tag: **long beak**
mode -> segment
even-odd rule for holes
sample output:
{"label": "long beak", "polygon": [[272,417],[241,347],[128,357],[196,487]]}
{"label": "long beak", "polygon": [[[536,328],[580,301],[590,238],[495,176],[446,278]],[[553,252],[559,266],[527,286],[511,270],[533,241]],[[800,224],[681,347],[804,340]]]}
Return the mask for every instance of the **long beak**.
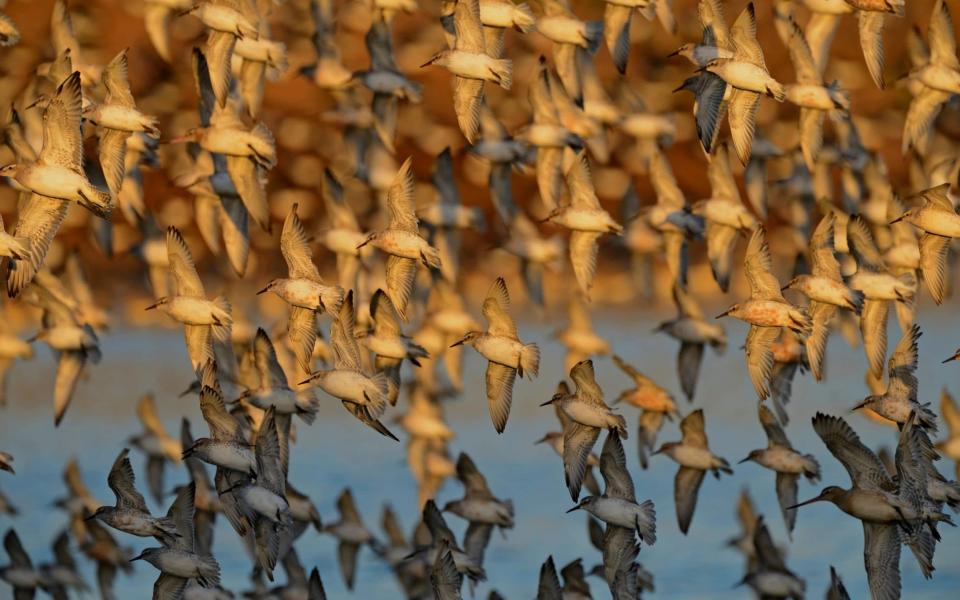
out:
{"label": "long beak", "polygon": [[728,315],[732,309],[732,307],[722,313],[716,316],[715,318],[717,319],[722,318]]}
{"label": "long beak", "polygon": [[435,55],[432,57],[426,62],[420,65],[420,68],[424,68],[433,64],[439,57],[439,55]]}
{"label": "long beak", "polygon": [[145,308],[145,311],[147,311],[155,309],[159,306],[159,303],[155,303]]}
{"label": "long beak", "polygon": [[822,500],[821,496],[817,496],[809,500],[790,506],[786,507],[785,510],[789,510],[796,509],[800,507],[814,503]]}
{"label": "long beak", "polygon": [[545,402],[540,404],[541,407],[543,407],[554,403],[554,399],[552,397],[551,399]]}
{"label": "long beak", "polygon": [[140,560],[143,558],[143,554],[141,552],[141,554],[135,557],[130,559],[128,562],[132,562]]}
{"label": "long beak", "polygon": [[942,364],[946,364],[952,361],[957,360],[960,355],[960,353],[958,353],[942,361]]}
{"label": "long beak", "polygon": [[855,412],[858,410],[863,409],[867,405],[867,401],[862,401],[853,407],[848,411],[851,413]]}
{"label": "long beak", "polygon": [[96,518],[96,514],[91,514],[83,518],[84,522],[93,520]]}
{"label": "long beak", "polygon": [[[39,339],[42,333],[42,329],[35,334],[26,340],[27,343],[32,343]],[[949,361],[950,359],[947,360]]]}
{"label": "long beak", "polygon": [[313,376],[311,375],[312,376],[298,383],[298,385],[305,385],[309,383],[313,380]]}
{"label": "long beak", "polygon": [[257,292],[256,291],[256,295],[260,295],[266,293],[270,288],[269,284],[268,286],[264,288]]}
{"label": "long beak", "polygon": [[666,55],[666,58],[671,58],[677,56],[681,53],[682,49],[678,49]]}
{"label": "long beak", "polygon": [[581,505],[577,505],[566,511],[566,513],[570,513],[581,509]]}
{"label": "long beak", "polygon": [[742,464],[750,461],[751,459],[752,461],[751,457],[747,457],[739,461],[738,462],[737,464]]}
{"label": "long beak", "polygon": [[905,216],[906,215],[901,215],[901,216],[889,222],[888,225],[892,225],[902,221]]}
{"label": "long beak", "polygon": [[368,238],[361,243],[355,247],[355,250],[359,250],[370,243],[371,240]]}
{"label": "long beak", "polygon": [[449,347],[452,348],[459,346],[464,344],[465,340],[466,339],[460,339],[460,340],[450,345]]}
{"label": "long beak", "polygon": [[545,435],[545,436],[535,441],[534,444],[536,445],[547,442],[548,436]]}

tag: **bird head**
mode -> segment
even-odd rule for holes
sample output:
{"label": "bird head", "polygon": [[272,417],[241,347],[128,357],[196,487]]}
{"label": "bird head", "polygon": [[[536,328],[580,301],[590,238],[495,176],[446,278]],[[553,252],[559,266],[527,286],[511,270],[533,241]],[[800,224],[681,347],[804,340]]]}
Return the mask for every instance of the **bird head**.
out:
{"label": "bird head", "polygon": [[668,453],[674,448],[679,446],[681,442],[665,442],[655,451],[651,454],[654,455],[664,453]]}
{"label": "bird head", "polygon": [[85,521],[90,521],[98,518],[106,514],[113,507],[107,506],[99,506],[95,511],[84,518]]}
{"label": "bird head", "polygon": [[264,288],[255,293],[258,295],[261,295],[265,293],[274,289],[279,279],[271,279],[268,283]]}
{"label": "bird head", "polygon": [[566,512],[569,513],[582,509],[589,507],[594,501],[596,497],[591,495],[588,495],[581,499],[577,505],[567,510]]}
{"label": "bird head", "polygon": [[378,232],[372,232],[368,234],[363,242],[356,246],[355,250],[360,250],[360,249],[374,241],[378,238],[379,234]]}
{"label": "bird head", "polygon": [[920,209],[916,207],[905,210],[899,217],[898,217],[889,222],[889,226],[899,222],[904,221],[911,223],[914,219]]}
{"label": "bird head", "polygon": [[854,412],[868,407],[877,399],[877,396],[869,395],[860,402],[850,409],[850,412]]}
{"label": "bird head", "polygon": [[786,510],[796,509],[796,508],[817,502],[826,501],[835,503],[844,495],[845,491],[844,489],[837,486],[828,486],[823,489],[819,495],[809,500],[787,507]]}
{"label": "bird head", "polygon": [[535,440],[535,444],[549,443],[550,442],[558,437],[562,436],[562,434],[558,432],[548,432],[541,438],[536,441]]}
{"label": "bird head", "polygon": [[717,319],[728,316],[737,317],[739,313],[740,309],[740,304],[734,304],[725,311],[714,318],[718,318]]}
{"label": "bird head", "polygon": [[163,550],[160,548],[148,548],[143,550],[140,554],[130,559],[129,562],[133,562],[139,560],[146,560],[150,562]]}
{"label": "bird head", "polygon": [[789,289],[798,289],[802,284],[804,280],[807,276],[801,275],[792,279],[783,286],[781,287],[781,291],[785,291]]}
{"label": "bird head", "polygon": [[15,177],[19,169],[19,163],[11,163],[0,167],[0,176],[12,178]]}
{"label": "bird head", "polygon": [[540,406],[547,406],[558,402],[564,399],[568,394],[561,392],[556,392],[551,398],[551,399],[541,404]]}
{"label": "bird head", "polygon": [[449,51],[444,50],[437,53],[426,62],[419,67],[423,68],[435,64],[442,66],[448,64],[448,59]]}
{"label": "bird head", "polygon": [[756,449],[758,450],[753,450],[749,453],[747,457],[737,462],[740,464],[751,461],[755,460],[759,457],[763,450]]}
{"label": "bird head", "polygon": [[475,331],[469,331],[459,340],[451,345],[451,348],[465,344],[470,345],[483,333]]}
{"label": "bird head", "polygon": [[679,47],[679,48],[668,55],[667,58],[678,56],[682,56],[688,59],[688,60],[692,60],[693,55],[697,44],[691,43],[686,43]]}
{"label": "bird head", "polygon": [[173,144],[187,142],[198,142],[203,134],[204,128],[195,127],[189,129],[182,135],[162,141],[163,144]]}

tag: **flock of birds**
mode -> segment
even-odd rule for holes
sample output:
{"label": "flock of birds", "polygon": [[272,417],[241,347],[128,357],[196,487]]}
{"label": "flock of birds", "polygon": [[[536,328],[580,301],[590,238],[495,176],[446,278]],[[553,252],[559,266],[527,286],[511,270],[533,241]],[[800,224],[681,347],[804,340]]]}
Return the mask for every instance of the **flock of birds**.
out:
{"label": "flock of birds", "polygon": [[[182,103],[152,100],[148,115],[130,89],[127,49],[100,65],[74,29],[71,8],[59,0],[52,7],[49,37],[34,54],[14,54],[21,41],[15,20],[0,14],[4,69],[26,74],[2,129],[11,160],[0,172],[18,197],[11,233],[0,231],[8,295],[0,338],[0,370],[33,356],[32,342],[45,342],[57,359],[53,417],[59,426],[113,316],[84,274],[82,254],[64,242],[60,230],[79,230],[107,255],[136,257],[154,298],[149,306],[182,325],[194,381],[184,393],[196,395],[209,435],[197,438],[186,418],[177,437],[165,430],[152,395],[136,408],[145,429],[128,441],[147,456],[146,485],[156,503],[167,503],[164,467],[182,461],[190,474],[162,517],[151,513],[124,448],[106,478],[117,501],[102,505],[87,488],[75,459],[64,470],[68,493],[55,504],[69,516],[69,526],[54,542],[54,562],[35,565],[11,528],[3,540],[10,561],[0,572],[18,600],[41,591],[60,599],[89,589],[73,557],[75,548],[96,565],[98,592],[112,599],[115,575],[140,559],[157,569],[154,600],[233,598],[221,585],[212,525],[221,514],[246,546],[254,568],[250,598],[325,598],[320,573],[303,568],[295,543],[310,528],[336,537],[343,580],[352,589],[360,547],[368,546],[391,567],[405,598],[460,599],[462,583],[485,580],[484,555],[494,530],[514,527],[514,502],[495,495],[470,455],[452,456],[443,403],[463,393],[464,345],[486,360],[485,391],[494,431],[507,428],[516,380],[539,376],[541,349],[521,339],[507,286],[513,271],[489,277],[479,323],[464,296],[464,280],[488,277],[480,256],[516,256],[524,298],[542,310],[548,298],[569,298],[569,325],[556,333],[569,375],[549,400],[561,427],[540,439],[558,453],[573,509],[588,512],[590,539],[603,556],[597,568],[543,562],[537,599],[593,598],[586,577],[595,576],[620,600],[653,590],[653,577],[637,560],[641,548],[657,541],[657,515],[651,500],[639,500],[622,441],[631,428],[601,390],[592,357],[606,355],[636,384],[615,399],[640,410],[637,447],[641,466],[660,453],[679,464],[674,487],[678,528],[688,534],[705,474],[732,474],[730,462],[710,451],[703,407],[682,415],[679,441],[656,444],[662,426],[682,414],[670,392],[624,359],[591,326],[591,293],[609,274],[628,270],[614,255],[630,255],[634,282],[605,285],[670,288],[678,315],[656,328],[678,342],[679,389],[693,403],[705,345],[721,352],[729,340],[721,323],[704,315],[693,289],[711,287],[695,260],[703,250],[717,288],[729,292],[740,254],[750,294],[721,313],[750,325],[743,349],[768,445],[743,458],[776,473],[776,492],[788,534],[802,505],[825,500],[863,523],[865,570],[874,599],[900,598],[900,547],[906,546],[929,579],[942,526],[960,505],[960,486],[936,469],[940,457],[960,462],[960,412],[945,390],[939,414],[921,398],[917,376],[921,287],[939,305],[951,294],[953,239],[960,237],[955,195],[960,156],[938,117],[945,105],[955,125],[960,73],[952,16],[945,0],[935,1],[925,35],[918,26],[907,33],[911,69],[896,85],[911,97],[901,121],[912,194],[897,195],[879,149],[867,146],[843,80],[826,81],[833,40],[844,14],[855,16],[869,83],[885,87],[884,22],[904,15],[904,0],[781,0],[745,7],[729,26],[720,0],[698,0],[696,17],[673,13],[669,0],[606,0],[602,21],[585,21],[563,0],[538,0],[538,10],[506,0],[381,0],[337,6],[332,0],[144,0],[137,2],[157,61],[168,61],[167,74],[192,76],[197,96]],[[401,426],[423,513],[411,538],[388,505],[383,512],[383,539],[364,524],[349,488],[337,497],[338,521],[322,520],[312,500],[287,481],[295,438],[310,435],[321,401],[336,398],[351,417],[392,441]],[[798,371],[826,380],[828,336],[835,330],[865,350],[870,393],[852,409],[891,426],[894,457],[868,449],[844,417],[817,413],[812,428],[850,475],[850,488],[830,485],[808,502],[798,502],[798,479],[820,480],[819,458],[794,448],[786,434],[791,386]],[[685,131],[680,118],[647,106],[634,76],[641,54],[631,24],[635,10],[667,31],[703,34],[675,51],[697,70],[676,89],[694,94],[692,124],[707,167],[710,197],[688,204],[665,149]],[[743,580],[762,598],[803,598],[807,589],[744,492],[738,507],[743,533],[730,543],[748,558]],[[325,139],[317,142],[302,121],[282,124],[263,99],[276,79],[309,81],[334,107],[321,115]],[[768,70],[757,36],[757,10],[768,11],[795,70],[795,83],[781,83]],[[288,306],[285,328],[254,328],[241,308],[251,300],[243,278]],[[422,79],[449,70],[455,119],[425,112]],[[792,135],[762,135],[762,105],[788,101],[800,110]],[[422,32],[403,46],[404,63],[423,61],[418,75],[399,67],[392,24],[403,15],[424,15]],[[339,18],[364,25],[368,69],[350,67]],[[460,204],[463,181],[489,189],[490,208]],[[153,196],[159,178],[193,196],[193,206]],[[440,507],[434,500],[444,480],[455,475],[465,495]],[[431,186],[418,182],[412,155],[434,155]],[[159,544],[133,556],[117,535],[155,539]],[[15,335],[16,321],[32,322],[39,308],[41,329],[27,341]],[[901,334],[888,358],[887,321],[892,306]],[[276,190],[277,172],[319,195]],[[274,222],[282,217],[279,242],[286,274],[267,260],[276,247]],[[186,21],[195,33],[191,44],[171,43],[172,33]],[[827,598],[850,597],[833,567]],[[446,513],[470,523],[461,541],[448,526]],[[633,175],[648,180],[654,202],[642,202]],[[789,166],[787,178],[773,181],[768,172],[775,161]],[[514,181],[535,180],[535,192],[514,194]],[[618,73],[603,78],[597,65],[610,60]],[[313,58],[291,69],[289,51]],[[13,473],[13,456],[1,453],[0,468]],[[15,514],[16,508],[0,494],[0,513]],[[618,197],[620,220],[603,207]],[[320,143],[322,160],[304,151]],[[211,299],[210,282],[227,290]],[[287,583],[273,583],[278,563]],[[27,70],[13,61],[35,56]]]}

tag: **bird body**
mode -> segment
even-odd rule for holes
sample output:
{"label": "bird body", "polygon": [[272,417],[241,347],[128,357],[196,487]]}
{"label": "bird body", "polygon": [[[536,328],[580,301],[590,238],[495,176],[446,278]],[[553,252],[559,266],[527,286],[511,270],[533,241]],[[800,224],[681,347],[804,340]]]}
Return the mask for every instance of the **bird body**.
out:
{"label": "bird body", "polygon": [[609,407],[586,403],[578,400],[575,395],[559,401],[560,409],[571,419],[580,424],[602,429],[618,429],[625,431],[624,417],[612,411]]}
{"label": "bird body", "polygon": [[185,451],[185,455],[194,456],[210,464],[242,473],[256,473],[256,461],[252,447],[235,443],[210,440],[199,440],[191,448]]}
{"label": "bird body", "polygon": [[733,59],[717,59],[707,65],[707,71],[716,74],[729,84],[739,89],[767,95],[779,101],[783,101],[787,95],[784,86],[769,75],[765,67],[750,62]]}
{"label": "bird body", "polygon": [[229,312],[219,305],[216,300],[211,301],[205,298],[188,296],[176,296],[162,299],[154,306],[177,321],[189,325],[224,325],[230,323],[232,319]]}
{"label": "bird body", "polygon": [[335,312],[342,300],[344,290],[338,286],[331,286],[306,278],[278,278],[271,281],[268,287],[263,290],[272,292],[290,305],[316,311],[328,311]]}
{"label": "bird body", "polygon": [[792,280],[786,287],[800,291],[811,300],[845,308],[858,313],[863,303],[863,292],[852,290],[842,282],[829,277],[810,275],[800,275]]}
{"label": "bird body", "polygon": [[569,16],[561,14],[540,16],[536,23],[537,31],[552,41],[561,44],[569,44],[589,49],[597,43],[598,34],[597,29],[602,33],[602,23],[584,22],[574,16]]}
{"label": "bird body", "polygon": [[[641,504],[622,498],[597,496],[584,503],[581,508],[606,523],[617,526],[638,531],[642,535],[646,532],[655,524],[655,513],[653,513],[653,503],[649,500]],[[644,535],[644,539],[650,539],[649,535]]]}

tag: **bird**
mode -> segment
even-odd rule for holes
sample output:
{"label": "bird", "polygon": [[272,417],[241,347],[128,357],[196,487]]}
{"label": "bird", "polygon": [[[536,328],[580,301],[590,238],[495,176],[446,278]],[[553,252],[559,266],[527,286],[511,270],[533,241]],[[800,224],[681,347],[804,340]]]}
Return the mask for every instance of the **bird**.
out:
{"label": "bird", "polygon": [[675,283],[672,291],[674,303],[677,308],[678,313],[676,318],[662,322],[657,326],[656,331],[663,332],[681,342],[677,357],[677,371],[681,387],[688,401],[692,401],[696,388],[705,345],[709,344],[717,354],[724,352],[727,342],[725,330],[722,326],[705,318],[702,310],[693,296],[679,285]]}
{"label": "bird", "polygon": [[945,388],[941,391],[940,414],[947,428],[947,437],[942,441],[937,444],[937,449],[943,455],[957,463],[957,477],[960,478],[960,440],[960,410],[958,410],[956,403],[951,394]]}
{"label": "bird", "polygon": [[481,19],[480,0],[456,0],[453,16],[455,39],[452,49],[439,51],[421,66],[425,67],[434,64],[445,67],[456,76],[454,95],[454,106],[460,128],[469,143],[473,143],[479,129],[480,107],[484,100],[484,81],[494,82],[506,90],[510,90],[512,83],[512,63],[510,59],[499,58],[499,52],[494,48],[487,48]]}
{"label": "bird", "polygon": [[338,538],[338,562],[341,574],[348,591],[353,589],[357,565],[357,555],[361,547],[374,541],[373,535],[365,528],[362,518],[356,506],[351,490],[346,487],[337,498],[337,508],[340,514],[340,521],[328,523],[324,526],[324,531]]}
{"label": "bird", "polygon": [[0,176],[7,177],[16,182],[20,190],[30,192],[29,201],[19,213],[13,236],[30,239],[30,253],[26,260],[11,260],[7,279],[7,294],[14,298],[28,285],[43,263],[52,241],[65,218],[71,202],[77,202],[101,218],[108,218],[112,209],[111,195],[93,185],[83,171],[81,126],[82,112],[80,73],[76,70],[61,82],[43,113],[43,146],[32,162],[11,163],[0,168]]}
{"label": "bird", "polygon": [[469,525],[464,537],[464,552],[478,565],[482,566],[485,550],[489,543],[491,534],[495,525],[501,532],[514,527],[514,509],[512,500],[502,500],[494,496],[488,486],[486,479],[469,456],[462,452],[458,457],[456,467],[458,480],[464,487],[465,494],[463,499],[447,502],[441,512],[450,512],[468,521]]}
{"label": "bird", "polygon": [[213,336],[222,337],[227,336],[232,322],[231,307],[228,300],[223,296],[218,296],[211,301],[206,298],[203,284],[199,276],[192,254],[181,233],[177,228],[170,226],[166,232],[166,242],[170,273],[174,281],[173,295],[158,298],[146,310],[158,309],[183,324],[187,348],[194,371],[198,371],[208,360],[216,359],[213,353]]}
{"label": "bird", "polygon": [[907,199],[906,203],[920,205],[908,209],[892,221],[891,224],[903,221],[912,225],[923,232],[919,240],[920,256],[920,264],[924,280],[931,295],[937,304],[942,304],[947,290],[948,274],[950,270],[948,262],[948,248],[953,238],[960,237],[960,217],[949,195],[949,182],[922,191]]}
{"label": "bird", "polygon": [[756,554],[756,568],[750,569],[741,581],[741,585],[746,584],[763,597],[776,597],[803,598],[806,590],[805,581],[787,568],[781,552],[774,544],[762,515],[758,517],[753,536],[753,544]]}
{"label": "bird", "polygon": [[294,203],[286,217],[281,235],[281,250],[288,268],[289,278],[273,278],[258,294],[272,292],[290,305],[290,312],[287,333],[299,366],[305,372],[309,373],[312,369],[312,356],[316,338],[316,315],[320,312],[337,313],[343,300],[344,292],[343,287],[326,285],[312,259],[308,239],[297,213],[298,205]]}
{"label": "bird", "polygon": [[430,572],[430,580],[433,591],[434,597],[440,600],[457,600],[461,599],[462,576],[458,570],[450,546],[449,542],[444,541],[440,545]]}
{"label": "bird", "polygon": [[491,419],[497,432],[502,433],[509,417],[515,380],[518,373],[521,378],[526,374],[532,378],[539,374],[540,350],[536,343],[525,344],[520,340],[515,322],[510,313],[510,298],[504,278],[498,277],[490,287],[483,303],[482,311],[487,323],[487,331],[469,331],[450,346],[470,345],[488,361],[486,373],[486,393]]}
{"label": "bird", "polygon": [[148,489],[156,502],[161,502],[164,494],[164,466],[167,461],[179,462],[183,451],[179,441],[168,433],[163,425],[158,414],[153,394],[148,393],[141,398],[137,406],[137,414],[144,428],[143,432],[138,435],[131,437],[128,441],[131,445],[141,450],[147,457],[146,469]]}
{"label": "bird", "polygon": [[115,506],[99,506],[87,519],[97,519],[115,529],[140,537],[154,537],[165,544],[170,544],[179,535],[175,521],[168,518],[156,518],[152,516],[143,497],[135,486],[135,475],[128,457],[129,449],[125,448],[118,455],[114,462],[107,479],[109,487],[116,497]]}
{"label": "bird", "polygon": [[13,586],[14,597],[18,596],[22,598],[33,597],[37,589],[41,587],[44,581],[42,572],[34,567],[16,532],[11,527],[4,536],[4,547],[10,559],[10,563],[0,568],[0,578]]}
{"label": "bird", "polygon": [[600,496],[584,496],[575,507],[567,511],[584,510],[607,524],[607,538],[617,534],[611,530],[616,527],[623,528],[636,532],[643,543],[653,545],[656,541],[656,515],[653,501],[647,500],[638,504],[633,482],[626,467],[626,457],[618,433],[614,430],[610,430],[605,441],[600,460],[600,469],[605,483],[604,494]]}
{"label": "bird", "polygon": [[612,357],[615,364],[629,377],[633,380],[635,387],[624,391],[615,399],[614,403],[625,402],[641,410],[638,422],[638,454],[642,468],[647,468],[648,462],[648,453],[654,450],[657,436],[665,419],[672,421],[674,416],[679,414],[673,397],[670,393],[616,354]]}
{"label": "bird", "polygon": [[743,303],[735,304],[718,317],[731,316],[751,324],[745,345],[748,371],[755,389],[761,401],[768,397],[773,364],[771,345],[783,327],[799,332],[807,332],[810,327],[810,319],[806,313],[786,301],[781,292],[781,287],[772,271],[772,261],[763,226],[753,230],[745,257],[745,273],[750,284],[751,298]]}
{"label": "bird", "polygon": [[554,337],[560,341],[567,349],[564,359],[564,370],[568,371],[573,365],[594,355],[607,355],[611,352],[610,344],[596,332],[591,321],[589,312],[583,297],[579,294],[572,294],[569,301],[567,314],[569,319],[566,328],[554,333]]}
{"label": "bird", "polygon": [[161,572],[154,585],[154,597],[166,600],[181,597],[189,579],[194,579],[202,586],[207,588],[220,585],[220,566],[214,557],[209,555],[199,555],[195,552],[194,537],[194,483],[183,487],[168,510],[167,519],[175,523],[177,534],[173,541],[164,547],[152,547],[144,550],[130,561],[145,560]]}
{"label": "bird", "polygon": [[307,425],[314,423],[318,409],[318,401],[309,391],[300,393],[291,388],[286,372],[280,364],[273,344],[265,330],[258,328],[253,343],[253,357],[259,385],[251,386],[240,395],[240,399],[262,410],[274,408],[281,430],[289,429],[289,418],[295,414]]}
{"label": "bird", "polygon": [[901,543],[910,546],[925,577],[931,576],[934,541],[925,524],[917,523],[926,489],[920,489],[914,454],[917,450],[911,438],[912,423],[901,430],[896,459],[897,477],[895,481],[874,453],[861,442],[859,437],[843,419],[818,412],[812,419],[814,429],[837,460],[843,464],[851,479],[852,486],[849,490],[836,486],[829,486],[813,499],[797,504],[794,508],[821,501],[831,502],[844,512],[862,521],[864,530],[864,558],[871,595],[880,598],[899,597],[901,584],[899,565]]}
{"label": "bird", "polygon": [[237,40],[248,37],[256,39],[259,35],[259,30],[256,24],[249,20],[242,7],[246,2],[235,2],[231,0],[213,0],[206,2],[197,3],[187,9],[187,13],[198,17],[208,30],[204,53],[211,57],[211,82],[217,101],[221,107],[226,105],[232,77],[231,62]]}
{"label": "bird", "polygon": [[783,290],[794,289],[804,294],[811,301],[808,310],[811,322],[811,330],[805,341],[806,359],[816,380],[823,380],[823,363],[830,324],[838,306],[858,314],[862,312],[865,296],[862,291],[848,288],[841,276],[840,265],[834,254],[836,222],[832,213],[823,217],[812,234],[809,252],[810,256],[811,274],[794,277],[784,286]]}
{"label": "bird", "polygon": [[853,410],[870,409],[883,417],[902,425],[915,416],[918,426],[935,432],[937,428],[936,414],[925,404],[920,404],[917,399],[919,382],[916,373],[919,355],[918,341],[921,335],[919,325],[913,324],[902,336],[888,362],[888,380],[886,389],[883,394],[869,396],[855,406]]}
{"label": "bird", "polygon": [[360,421],[387,437],[399,441],[379,420],[386,408],[389,397],[389,384],[387,376],[382,372],[369,375],[365,372],[355,334],[355,315],[352,289],[341,304],[337,318],[331,325],[330,339],[334,354],[333,369],[315,371],[300,384],[314,383],[328,394],[341,400],[344,407]]}
{"label": "bird", "polygon": [[768,439],[768,448],[753,450],[740,463],[751,461],[776,472],[776,491],[788,534],[791,535],[795,526],[796,512],[785,508],[797,504],[797,482],[801,474],[814,484],[820,477],[820,465],[812,455],[800,453],[793,448],[783,429],[777,421],[772,412],[761,403],[758,409],[759,420]]}
{"label": "bird", "polygon": [[407,360],[415,366],[421,366],[420,359],[430,357],[429,352],[415,342],[405,337],[402,332],[400,318],[384,290],[377,289],[370,301],[370,318],[373,325],[372,329],[360,337],[360,343],[376,355],[375,368],[387,375],[389,388],[388,399],[392,406],[396,405],[401,385],[400,376],[400,368],[403,361]]}
{"label": "bird", "polygon": [[67,530],[63,530],[57,536],[52,544],[54,562],[42,564],[38,566],[44,581],[42,585],[43,589],[54,596],[58,594],[66,595],[68,589],[86,593],[90,588],[81,575],[79,571],[70,546],[70,537]]}
{"label": "bird", "polygon": [[475,582],[486,580],[486,571],[457,543],[453,532],[447,524],[441,512],[433,500],[428,500],[423,509],[423,522],[428,530],[431,539],[429,545],[419,548],[414,555],[423,555],[428,564],[436,561],[437,557],[447,550],[450,554],[457,572]]}
{"label": "bird", "polygon": [[726,460],[713,454],[709,449],[705,429],[703,410],[698,409],[686,415],[680,424],[682,438],[680,442],[670,442],[662,444],[653,454],[665,454],[680,465],[674,483],[674,492],[679,529],[685,536],[688,532],[696,506],[699,489],[706,471],[711,471],[718,480],[721,473],[732,474],[732,470]]}
{"label": "bird", "polygon": [[212,465],[244,474],[256,475],[257,465],[253,450],[238,421],[227,411],[221,392],[209,386],[203,385],[200,392],[200,409],[209,429],[209,437],[196,439],[191,445],[183,447],[182,456],[184,460],[195,458]]}
{"label": "bird", "polygon": [[413,286],[417,263],[421,262],[428,268],[437,269],[441,266],[439,251],[428,244],[424,238],[420,236],[413,198],[415,182],[412,170],[412,161],[408,157],[395,174],[387,195],[387,203],[390,217],[388,225],[385,229],[368,234],[364,241],[357,245],[357,250],[369,244],[386,253],[386,292],[402,320],[407,321],[407,306],[413,291]]}
{"label": "bird", "polygon": [[902,137],[902,151],[905,155],[910,148],[914,148],[922,154],[926,153],[934,123],[941,110],[943,104],[960,89],[960,62],[957,57],[957,48],[953,24],[949,6],[942,0],[937,0],[933,6],[928,29],[929,51],[923,53],[919,62],[909,74],[910,89],[912,98],[905,116]]}
{"label": "bird", "polygon": [[621,436],[627,437],[626,421],[622,416],[612,411],[604,401],[603,393],[596,380],[593,362],[588,359],[574,365],[569,374],[576,388],[572,394],[564,387],[540,406],[555,405],[558,416],[562,413],[565,418],[560,418],[563,429],[563,457],[565,481],[572,500],[578,501],[588,462],[591,451],[602,429],[612,429],[618,431]]}
{"label": "bird", "polygon": [[158,139],[160,135],[157,118],[142,114],[136,107],[128,79],[128,67],[127,50],[121,50],[101,72],[102,84],[106,91],[104,102],[83,108],[83,118],[102,130],[98,146],[100,161],[109,191],[114,197],[118,197],[126,170],[125,159],[127,140],[132,134],[141,132],[146,133],[153,139]]}
{"label": "bird", "polygon": [[594,189],[586,154],[582,150],[574,159],[565,176],[571,202],[567,205],[558,207],[549,213],[545,220],[572,230],[569,246],[570,261],[580,292],[587,297],[592,286],[596,271],[597,253],[597,240],[602,233],[622,234],[623,229],[600,205]]}

